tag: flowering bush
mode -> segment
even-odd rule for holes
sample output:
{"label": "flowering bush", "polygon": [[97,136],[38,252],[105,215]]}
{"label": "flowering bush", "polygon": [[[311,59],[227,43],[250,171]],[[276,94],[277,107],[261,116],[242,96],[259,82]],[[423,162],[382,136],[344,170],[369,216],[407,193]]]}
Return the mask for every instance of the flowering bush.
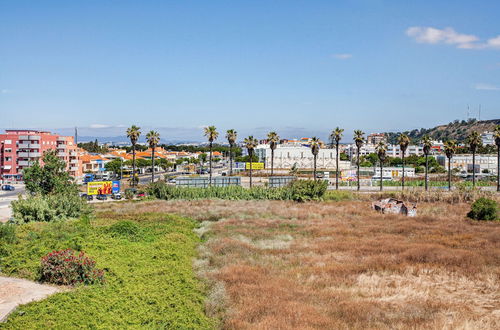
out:
{"label": "flowering bush", "polygon": [[95,261],[88,257],[81,251],[77,256],[72,249],[65,249],[67,250],[53,251],[41,259],[40,278],[41,281],[59,285],[67,285],[86,284],[102,283],[104,280],[104,271],[95,268]]}

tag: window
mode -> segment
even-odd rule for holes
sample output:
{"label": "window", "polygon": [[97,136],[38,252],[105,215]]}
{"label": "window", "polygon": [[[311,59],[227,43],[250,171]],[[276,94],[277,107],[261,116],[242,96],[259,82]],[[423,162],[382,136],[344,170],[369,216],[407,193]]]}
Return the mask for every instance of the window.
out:
{"label": "window", "polygon": [[11,148],[6,148],[5,151],[5,153],[9,153],[13,151],[12,150]]}
{"label": "window", "polygon": [[12,140],[5,140],[4,143],[7,144],[12,144]]}
{"label": "window", "polygon": [[11,161],[12,159],[12,157],[5,157],[5,161]]}

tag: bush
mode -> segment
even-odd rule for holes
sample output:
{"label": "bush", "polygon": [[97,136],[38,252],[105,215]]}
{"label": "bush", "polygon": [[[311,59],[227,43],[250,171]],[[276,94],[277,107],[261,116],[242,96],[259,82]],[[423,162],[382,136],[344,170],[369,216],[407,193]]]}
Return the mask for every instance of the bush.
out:
{"label": "bush", "polygon": [[77,255],[75,255],[73,250],[67,248],[66,250],[54,251],[42,258],[40,270],[40,281],[60,285],[68,285],[85,284],[85,285],[104,282],[104,271],[95,268],[95,261],[88,257],[82,252]]}
{"label": "bush", "polygon": [[142,229],[134,222],[124,220],[126,221],[120,221],[112,225],[108,228],[108,232],[110,233],[112,237],[119,237],[126,238],[132,241],[136,241],[142,238],[143,234]]}
{"label": "bush", "polygon": [[498,219],[498,205],[496,201],[483,197],[476,200],[471,207],[471,211],[467,215],[469,218],[477,220],[494,220]]}
{"label": "bush", "polygon": [[76,194],[72,193],[62,194],[48,195],[44,196],[40,195],[30,196],[25,199],[21,197],[17,201],[13,201],[12,204],[13,216],[16,223],[41,222],[48,222],[60,220],[64,220],[70,218],[76,218],[90,213],[90,206]]}
{"label": "bush", "polygon": [[16,237],[15,226],[10,224],[1,224],[0,222],[0,241],[1,245],[7,244],[11,244],[16,242]]}
{"label": "bush", "polygon": [[328,182],[324,180],[319,180],[315,181],[311,180],[294,180],[286,189],[290,189],[291,199],[298,202],[314,200],[320,200],[324,195],[327,189]]}

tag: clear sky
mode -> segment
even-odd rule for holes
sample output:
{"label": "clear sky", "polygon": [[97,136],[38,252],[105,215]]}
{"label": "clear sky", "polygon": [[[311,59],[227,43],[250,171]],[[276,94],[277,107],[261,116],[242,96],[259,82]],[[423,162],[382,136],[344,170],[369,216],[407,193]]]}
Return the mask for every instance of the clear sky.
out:
{"label": "clear sky", "polygon": [[137,124],[145,129],[158,128],[165,137],[202,139],[201,127],[214,124],[222,131],[233,127],[242,134],[261,136],[273,128],[284,137],[316,134],[324,138],[334,126],[345,127],[347,132],[357,128],[370,132],[428,127],[466,117],[468,104],[474,117],[481,103],[482,119],[500,118],[500,0],[401,1],[363,0],[344,1],[286,0],[219,1],[215,0],[185,1],[113,1],[99,0],[45,1],[0,0],[0,128],[61,128],[79,126],[85,135],[122,135],[126,125]]}

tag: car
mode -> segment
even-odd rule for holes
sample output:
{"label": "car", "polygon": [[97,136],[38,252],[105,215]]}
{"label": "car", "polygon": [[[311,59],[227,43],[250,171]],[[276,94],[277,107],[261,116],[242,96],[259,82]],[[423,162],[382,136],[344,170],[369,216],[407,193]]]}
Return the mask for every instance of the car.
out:
{"label": "car", "polygon": [[139,191],[136,196],[139,197],[145,197],[145,192],[143,191]]}
{"label": "car", "polygon": [[2,190],[5,191],[14,191],[15,189],[15,187],[11,185],[2,185]]}
{"label": "car", "polygon": [[83,193],[85,194],[81,194],[80,196],[82,199],[86,199],[88,201],[92,201],[93,199],[93,197],[94,196],[90,195]]}
{"label": "car", "polygon": [[121,200],[122,198],[121,194],[119,193],[115,193],[111,195],[111,198],[115,200]]}
{"label": "car", "polygon": [[102,201],[107,200],[107,195],[106,195],[100,194],[102,195],[97,195],[97,199],[100,200],[104,200]]}

